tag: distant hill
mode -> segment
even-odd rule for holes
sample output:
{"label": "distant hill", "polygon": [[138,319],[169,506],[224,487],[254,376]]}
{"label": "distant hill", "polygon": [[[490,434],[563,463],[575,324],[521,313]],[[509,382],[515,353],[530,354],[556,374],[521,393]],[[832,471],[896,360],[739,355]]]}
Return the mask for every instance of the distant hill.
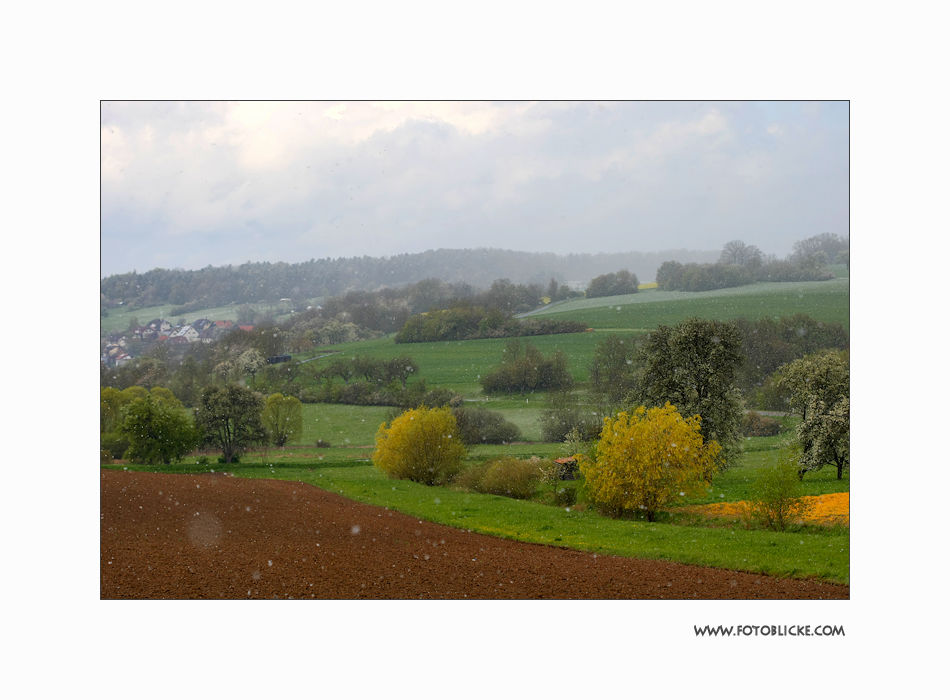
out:
{"label": "distant hill", "polygon": [[208,267],[198,270],[155,269],[143,273],[133,272],[106,277],[100,281],[101,303],[104,308],[119,306],[143,307],[165,304],[203,306],[219,306],[237,303],[275,302],[283,298],[298,300],[340,294],[354,290],[372,291],[386,287],[398,287],[435,277],[446,282],[464,282],[476,288],[488,288],[495,279],[508,279],[515,283],[547,283],[553,277],[560,283],[586,284],[592,277],[622,269],[629,269],[642,281],[653,281],[658,267],[666,260],[703,263],[718,260],[719,251],[670,250],[654,252],[575,254],[534,253],[485,248],[481,249],[444,249],[385,257],[326,258],[299,263],[247,263],[237,266]]}

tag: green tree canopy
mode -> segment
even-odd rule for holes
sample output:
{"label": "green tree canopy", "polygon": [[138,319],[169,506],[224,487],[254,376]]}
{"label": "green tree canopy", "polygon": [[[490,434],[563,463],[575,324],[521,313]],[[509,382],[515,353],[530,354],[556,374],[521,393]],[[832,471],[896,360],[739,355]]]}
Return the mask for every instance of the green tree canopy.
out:
{"label": "green tree canopy", "polygon": [[628,270],[621,270],[614,273],[609,273],[595,277],[590,282],[586,291],[586,296],[590,298],[637,293],[639,289],[639,283],[637,277]]}
{"label": "green tree canopy", "polygon": [[278,447],[282,447],[299,436],[303,430],[302,405],[300,400],[292,396],[285,396],[279,393],[274,393],[267,397],[261,417],[264,428],[272,444]]}
{"label": "green tree canopy", "polygon": [[684,416],[700,415],[703,442],[717,441],[722,448],[722,457],[728,465],[734,458],[739,446],[742,409],[740,394],[736,386],[737,373],[742,362],[740,333],[734,323],[691,318],[672,327],[660,326],[650,334],[643,349],[643,378],[637,392],[640,403],[659,407],[669,402]]}
{"label": "green tree canopy", "polygon": [[183,456],[196,446],[198,436],[191,418],[186,412],[169,401],[159,393],[159,399],[152,395],[133,400],[126,408],[121,431],[130,442],[125,457],[134,462],[150,464],[162,463],[169,464],[172,460],[180,461]]}
{"label": "green tree canopy", "polygon": [[203,390],[199,404],[195,411],[196,423],[206,443],[213,445],[221,449],[226,463],[232,462],[246,447],[261,443],[265,438],[266,434],[260,418],[264,407],[264,399],[260,394],[234,384],[230,384],[222,387],[211,386]]}

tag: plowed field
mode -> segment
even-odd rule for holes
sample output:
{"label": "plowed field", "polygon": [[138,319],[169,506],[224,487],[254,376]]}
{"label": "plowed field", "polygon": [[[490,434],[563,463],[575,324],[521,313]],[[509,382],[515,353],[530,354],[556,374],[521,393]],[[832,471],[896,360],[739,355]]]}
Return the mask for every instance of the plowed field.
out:
{"label": "plowed field", "polygon": [[849,586],[773,577],[673,563],[591,554],[494,538],[423,521],[382,508],[358,503],[298,482],[233,478],[222,475],[177,475],[101,470],[101,598],[170,599],[304,599],[466,599],[786,599],[849,598]]}

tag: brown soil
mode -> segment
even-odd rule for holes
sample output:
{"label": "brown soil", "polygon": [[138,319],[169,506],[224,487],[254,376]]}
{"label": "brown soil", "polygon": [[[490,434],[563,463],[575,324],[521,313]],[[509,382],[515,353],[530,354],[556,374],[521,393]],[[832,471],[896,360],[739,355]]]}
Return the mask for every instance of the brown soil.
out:
{"label": "brown soil", "polygon": [[298,482],[233,478],[223,475],[177,475],[101,470],[101,598],[172,599],[290,598],[347,599],[465,599],[695,599],[848,599],[849,587],[665,562],[597,555],[500,539],[434,524],[382,508],[361,504]]}

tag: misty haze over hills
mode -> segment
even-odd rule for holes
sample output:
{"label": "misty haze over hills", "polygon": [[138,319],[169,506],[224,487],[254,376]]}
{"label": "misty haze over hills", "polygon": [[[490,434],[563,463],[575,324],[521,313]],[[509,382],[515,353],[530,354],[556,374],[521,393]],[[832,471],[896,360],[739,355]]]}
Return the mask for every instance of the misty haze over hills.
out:
{"label": "misty haze over hills", "polygon": [[141,306],[164,304],[205,303],[210,306],[234,303],[271,302],[282,298],[301,299],[340,294],[354,290],[371,291],[386,287],[398,287],[430,278],[470,284],[476,288],[488,288],[496,279],[507,279],[513,282],[546,284],[553,278],[560,283],[584,285],[597,275],[628,268],[642,281],[654,281],[658,267],[666,260],[703,263],[716,261],[720,251],[671,250],[648,252],[576,254],[535,253],[485,248],[475,249],[443,249],[384,257],[325,258],[299,263],[250,262],[236,266],[207,267],[200,270],[167,270],[158,268],[144,273],[134,272],[109,276],[101,280],[100,287],[102,304],[108,308],[119,304]]}

